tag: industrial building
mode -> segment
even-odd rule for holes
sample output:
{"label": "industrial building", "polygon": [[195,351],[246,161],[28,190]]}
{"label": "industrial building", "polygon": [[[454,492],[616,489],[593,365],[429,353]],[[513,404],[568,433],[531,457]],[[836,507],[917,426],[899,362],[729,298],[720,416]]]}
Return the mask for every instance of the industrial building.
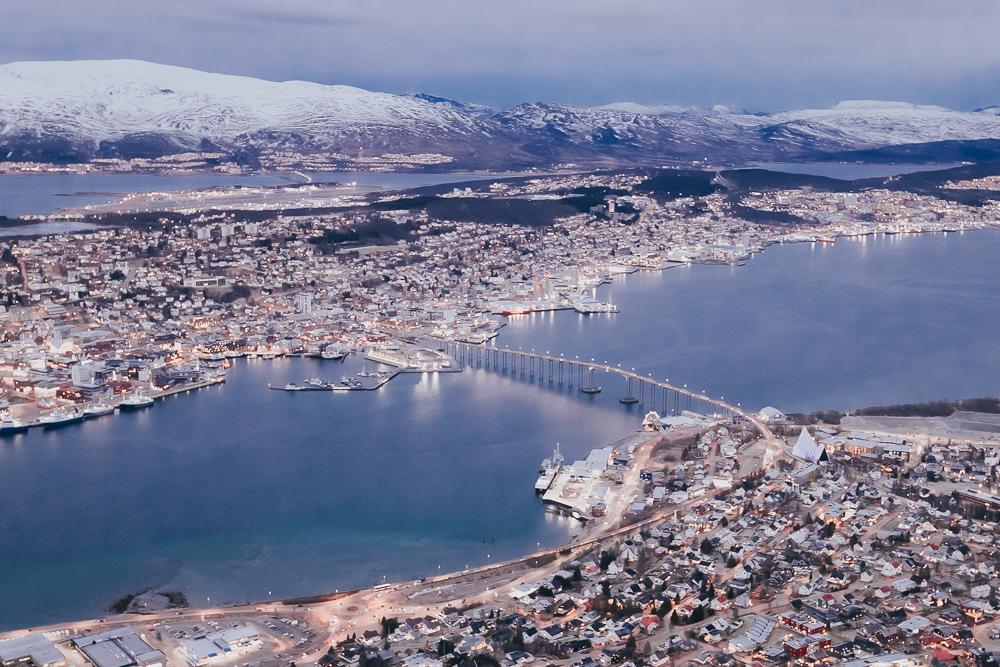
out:
{"label": "industrial building", "polygon": [[65,655],[47,638],[43,634],[35,633],[12,639],[0,640],[0,667],[32,666],[37,667],[58,667],[66,664]]}
{"label": "industrial building", "polygon": [[78,648],[95,667],[163,667],[165,660],[164,654],[148,645],[129,625],[121,628],[111,629],[103,632],[84,635],[72,639],[73,645]]}
{"label": "industrial building", "polygon": [[190,664],[199,666],[220,663],[258,650],[263,644],[258,629],[248,624],[224,629],[204,636],[182,641],[182,648],[188,659]]}

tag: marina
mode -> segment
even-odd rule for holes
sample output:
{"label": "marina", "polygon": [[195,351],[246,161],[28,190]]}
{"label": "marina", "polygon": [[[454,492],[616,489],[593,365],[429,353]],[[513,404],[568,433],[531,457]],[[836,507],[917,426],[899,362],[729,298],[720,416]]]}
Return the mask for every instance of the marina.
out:
{"label": "marina", "polygon": [[318,378],[309,378],[299,383],[290,382],[282,386],[275,386],[269,383],[268,389],[292,392],[312,392],[319,391],[332,392],[355,391],[374,391],[382,387],[399,374],[399,371],[389,373],[381,372],[375,372],[369,373],[362,370],[357,377],[343,376],[337,381]]}

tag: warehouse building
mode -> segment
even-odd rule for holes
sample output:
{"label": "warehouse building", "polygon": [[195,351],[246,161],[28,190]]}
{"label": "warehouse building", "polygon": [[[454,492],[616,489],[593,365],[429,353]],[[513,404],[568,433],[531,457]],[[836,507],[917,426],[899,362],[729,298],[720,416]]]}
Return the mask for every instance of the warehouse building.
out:
{"label": "warehouse building", "polygon": [[65,656],[50,640],[40,633],[0,641],[0,667],[58,667],[66,664]]}

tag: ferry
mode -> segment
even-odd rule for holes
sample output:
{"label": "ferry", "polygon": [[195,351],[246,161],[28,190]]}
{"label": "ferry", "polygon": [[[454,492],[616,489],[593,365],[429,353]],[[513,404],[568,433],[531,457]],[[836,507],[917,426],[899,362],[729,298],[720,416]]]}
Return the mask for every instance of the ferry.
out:
{"label": "ferry", "polygon": [[11,435],[18,433],[26,432],[28,430],[28,426],[7,413],[0,420],[0,436]]}
{"label": "ferry", "polygon": [[115,411],[115,406],[102,403],[98,403],[88,407],[83,410],[84,419],[91,419],[111,414]]}
{"label": "ferry", "polygon": [[551,458],[543,460],[539,470],[539,475],[535,485],[535,491],[539,494],[543,494],[548,490],[562,466],[564,461],[560,451],[559,443],[557,443],[555,449]]}
{"label": "ferry", "polygon": [[56,428],[84,421],[84,415],[81,411],[75,409],[60,409],[54,410],[42,416],[39,420],[39,424],[48,429]]}
{"label": "ferry", "polygon": [[122,410],[138,410],[146,408],[154,404],[154,399],[143,394],[136,394],[122,400],[119,406]]}

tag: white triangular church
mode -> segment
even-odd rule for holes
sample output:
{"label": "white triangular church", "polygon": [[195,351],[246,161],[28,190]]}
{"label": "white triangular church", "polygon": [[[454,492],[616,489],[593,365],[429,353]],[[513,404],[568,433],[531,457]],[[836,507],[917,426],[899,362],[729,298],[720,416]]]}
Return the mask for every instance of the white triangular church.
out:
{"label": "white triangular church", "polygon": [[813,463],[821,462],[825,462],[829,460],[824,447],[819,445],[814,438],[808,431],[807,427],[803,426],[792,451],[792,456],[801,460]]}

